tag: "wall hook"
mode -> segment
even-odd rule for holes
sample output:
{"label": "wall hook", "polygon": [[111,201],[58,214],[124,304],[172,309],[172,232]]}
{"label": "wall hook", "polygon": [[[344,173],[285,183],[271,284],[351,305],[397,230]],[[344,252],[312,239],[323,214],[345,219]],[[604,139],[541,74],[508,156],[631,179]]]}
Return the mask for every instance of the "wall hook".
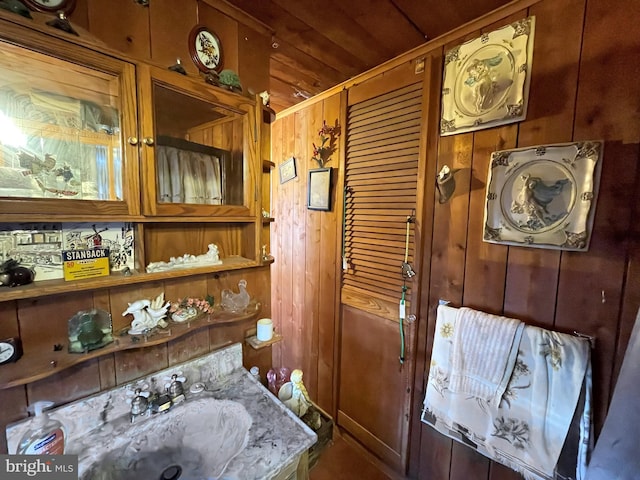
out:
{"label": "wall hook", "polygon": [[454,175],[459,169],[450,170],[450,166],[444,165],[440,171],[437,175],[436,180],[436,186],[438,190],[439,194],[439,203],[444,204],[452,197],[455,190],[455,182]]}

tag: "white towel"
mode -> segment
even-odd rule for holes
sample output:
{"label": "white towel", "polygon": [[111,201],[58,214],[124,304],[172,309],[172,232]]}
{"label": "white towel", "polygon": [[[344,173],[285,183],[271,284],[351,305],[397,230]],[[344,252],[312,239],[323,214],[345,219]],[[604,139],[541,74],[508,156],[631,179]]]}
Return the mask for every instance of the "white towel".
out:
{"label": "white towel", "polygon": [[524,326],[523,322],[515,319],[494,315],[464,307],[458,310],[452,348],[451,369],[449,389],[453,392],[480,398],[494,405],[499,405],[513,371]]}
{"label": "white towel", "polygon": [[[438,309],[428,382],[425,396],[422,420],[440,432],[465,444],[482,454],[519,472],[528,480],[547,480],[557,478],[579,478],[586,465],[586,457],[580,449],[563,451],[563,471],[555,475],[556,467],[575,412],[581,423],[579,431],[580,445],[588,445],[590,436],[590,405],[591,383],[589,342],[585,339],[529,326],[524,328],[515,368],[508,383],[507,389],[499,405],[493,405],[477,398],[451,392],[450,386],[451,356],[452,343],[457,327],[458,309],[441,305]],[[581,392],[585,395],[585,402],[577,409]]]}

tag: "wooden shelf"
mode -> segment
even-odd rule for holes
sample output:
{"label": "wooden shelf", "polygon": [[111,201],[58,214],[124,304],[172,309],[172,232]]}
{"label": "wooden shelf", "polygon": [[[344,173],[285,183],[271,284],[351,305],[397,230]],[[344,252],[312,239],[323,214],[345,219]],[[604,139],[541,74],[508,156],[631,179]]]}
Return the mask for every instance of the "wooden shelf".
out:
{"label": "wooden shelf", "polygon": [[209,315],[204,315],[198,319],[183,323],[170,323],[168,327],[151,336],[137,335],[130,335],[124,331],[119,334],[114,332],[114,342],[102,348],[86,353],[70,353],[66,350],[60,351],[54,351],[43,347],[40,351],[27,353],[15,363],[3,365],[0,371],[0,390],[37,381],[55,374],[74,365],[82,363],[88,360],[120,351],[148,347],[166,343],[183,336],[188,333],[215,325],[243,322],[256,319],[260,311],[260,304],[254,304],[250,306],[251,313],[233,314],[222,310]]}
{"label": "wooden shelf", "polygon": [[268,172],[273,168],[275,168],[275,163],[269,160],[263,160],[262,163],[263,172]]}
{"label": "wooden shelf", "polygon": [[250,336],[244,339],[248,344],[252,347],[257,350],[257,349],[261,349],[269,346],[282,340],[282,335],[274,332],[271,340],[267,341],[262,341],[258,340],[256,335]]}
{"label": "wooden shelf", "polygon": [[157,281],[167,279],[206,274],[223,271],[235,270],[260,266],[261,262],[237,256],[233,256],[222,259],[223,264],[206,267],[190,268],[152,273],[134,273],[130,276],[125,276],[121,274],[113,274],[109,276],[83,280],[67,281],[61,279],[37,281],[27,285],[16,287],[0,287],[0,302],[53,295],[104,288]]}
{"label": "wooden shelf", "polygon": [[271,217],[262,217],[262,223],[265,224],[270,223],[275,221],[275,218]]}

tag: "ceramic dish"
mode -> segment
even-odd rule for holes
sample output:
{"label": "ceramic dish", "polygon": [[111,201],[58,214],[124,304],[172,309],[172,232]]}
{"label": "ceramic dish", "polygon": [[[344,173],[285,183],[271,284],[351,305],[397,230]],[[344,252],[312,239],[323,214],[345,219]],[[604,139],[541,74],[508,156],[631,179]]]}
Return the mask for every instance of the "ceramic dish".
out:
{"label": "ceramic dish", "polygon": [[518,121],[526,118],[526,112],[532,57],[535,17],[528,17],[458,46],[448,51],[445,58],[442,98],[441,135],[448,135],[470,131]]}
{"label": "ceramic dish", "polygon": [[583,251],[588,249],[598,188],[602,142],[581,142],[499,151],[492,154],[487,186],[483,240],[487,242],[536,247]]}

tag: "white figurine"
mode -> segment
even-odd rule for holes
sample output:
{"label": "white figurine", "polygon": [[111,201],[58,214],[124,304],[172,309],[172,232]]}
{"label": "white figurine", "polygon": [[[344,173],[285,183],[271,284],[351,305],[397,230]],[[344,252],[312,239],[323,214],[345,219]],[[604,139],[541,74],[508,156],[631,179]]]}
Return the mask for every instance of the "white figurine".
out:
{"label": "white figurine", "polygon": [[305,415],[312,403],[305,387],[302,381],[303,373],[300,369],[296,369],[291,372],[290,381],[282,385],[278,394],[279,399],[295,414],[299,417],[301,417]]}
{"label": "white figurine", "polygon": [[131,323],[131,327],[128,331],[129,334],[138,335],[157,327],[165,328],[168,324],[164,319],[171,302],[164,303],[164,293],[162,293],[152,301],[146,299],[142,299],[128,304],[128,308],[122,313],[122,317],[129,314],[133,315],[134,319]]}
{"label": "white figurine", "polygon": [[223,264],[219,257],[219,251],[217,245],[212,243],[208,245],[208,251],[205,253],[197,256],[185,253],[182,257],[171,257],[169,262],[151,262],[146,268],[147,273],[158,272],[177,269],[192,268],[211,265],[216,265]]}
{"label": "white figurine", "polygon": [[268,91],[263,91],[258,94],[262,100],[263,105],[268,106],[269,106],[270,102],[270,95]]}

